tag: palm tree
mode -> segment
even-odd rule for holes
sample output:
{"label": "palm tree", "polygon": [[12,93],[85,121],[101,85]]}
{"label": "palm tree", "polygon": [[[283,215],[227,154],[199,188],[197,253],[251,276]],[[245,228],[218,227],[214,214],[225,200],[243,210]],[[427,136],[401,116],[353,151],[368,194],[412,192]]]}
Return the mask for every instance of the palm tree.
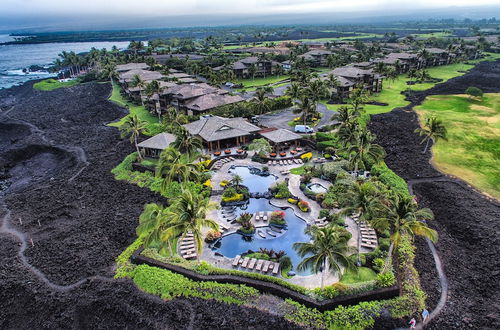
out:
{"label": "palm tree", "polygon": [[163,179],[161,186],[161,190],[164,191],[168,188],[169,183],[175,179],[179,182],[184,182],[191,181],[198,182],[200,175],[202,165],[199,163],[192,162],[190,158],[183,154],[173,147],[165,148],[160,155],[156,170],[156,176]]}
{"label": "palm tree", "polygon": [[118,79],[118,74],[116,70],[116,65],[112,64],[105,65],[101,73],[103,78],[105,77],[106,78],[110,79],[112,85],[113,83],[114,85],[114,79]]}
{"label": "palm tree", "polygon": [[177,149],[180,153],[187,154],[188,158],[193,159],[198,152],[203,149],[203,144],[201,140],[197,137],[192,135],[182,126],[180,126],[176,134],[176,140],[172,144],[173,147]]}
{"label": "palm tree", "polygon": [[297,99],[300,97],[301,93],[301,88],[299,84],[295,82],[293,82],[286,88],[285,92],[285,96],[286,95],[293,99]]}
{"label": "palm tree", "polygon": [[167,209],[162,206],[155,203],[149,203],[151,204],[146,204],[143,212],[139,218],[139,226],[136,228],[136,232],[139,237],[143,237],[144,245],[145,247],[149,247],[152,243],[156,242],[160,242],[160,236],[163,231],[166,230],[168,223],[168,219]]}
{"label": "palm tree", "polygon": [[232,176],[231,183],[236,189],[238,192],[239,187],[242,183],[243,181],[242,177],[236,174],[233,174]]}
{"label": "palm tree", "polygon": [[135,115],[128,116],[123,124],[118,128],[120,129],[122,138],[129,136],[130,138],[130,142],[134,144],[140,160],[142,160],[142,156],[138,147],[138,137],[146,131],[148,122],[141,120]]}
{"label": "palm tree", "polygon": [[317,79],[315,79],[310,82],[309,86],[305,89],[305,93],[307,93],[311,99],[312,102],[314,103],[318,102],[322,99],[326,98],[328,96],[329,92],[327,84],[321,80]]}
{"label": "palm tree", "polygon": [[426,142],[426,144],[422,154],[425,154],[428,148],[430,141],[432,140],[434,144],[440,139],[447,141],[447,130],[442,121],[435,116],[427,116],[425,120],[423,127],[420,127],[415,130],[416,133],[419,133],[420,136],[425,136],[421,142],[421,143]]}
{"label": "palm tree", "polygon": [[188,233],[192,233],[196,242],[198,254],[201,254],[203,246],[202,228],[207,227],[218,232],[219,228],[217,222],[206,218],[206,212],[213,206],[209,203],[209,199],[200,194],[196,194],[187,189],[183,189],[181,195],[175,199],[167,214],[169,221],[168,226],[160,235],[160,239],[164,242],[173,240],[177,237],[184,238]]}
{"label": "palm tree", "polygon": [[368,93],[365,89],[363,85],[358,85],[353,89],[349,102],[352,106],[355,113],[361,112],[363,110],[363,106],[368,100]]}
{"label": "palm tree", "polygon": [[363,129],[359,129],[354,141],[351,145],[346,146],[344,149],[349,155],[349,160],[356,173],[360,165],[366,169],[366,165],[369,161],[380,162],[385,156],[385,152],[383,148],[379,145],[371,143],[374,141],[375,137],[372,133],[365,128],[361,128]]}
{"label": "palm tree", "polygon": [[249,67],[248,69],[248,73],[252,78],[253,80],[255,77],[255,75],[257,71],[257,68],[253,62]]}
{"label": "palm tree", "polygon": [[255,97],[254,101],[256,102],[256,106],[259,113],[260,114],[262,114],[270,110],[269,102],[266,95],[267,93],[265,89],[260,88],[256,90],[254,95]]}
{"label": "palm tree", "polygon": [[416,235],[425,237],[434,242],[438,240],[438,235],[436,231],[428,227],[425,221],[433,220],[434,216],[431,210],[427,208],[419,209],[417,204],[412,196],[407,196],[399,194],[395,194],[385,203],[380,203],[381,211],[382,216],[374,217],[370,222],[375,229],[382,231],[389,229],[391,233],[391,245],[389,251],[389,258],[392,254],[393,248],[398,246],[401,239],[402,235],[408,235],[412,236]]}
{"label": "palm tree", "polygon": [[323,288],[324,280],[324,274],[327,267],[333,273],[342,274],[342,268],[352,268],[352,264],[347,255],[353,250],[347,245],[350,235],[346,230],[338,226],[329,225],[322,228],[314,226],[307,229],[307,231],[312,237],[311,242],[298,242],[293,244],[293,248],[297,251],[298,255],[304,259],[298,264],[297,269],[300,270],[310,269],[315,273],[322,272],[321,283],[321,288]]}
{"label": "palm tree", "polygon": [[132,77],[131,86],[140,88],[140,93],[141,103],[144,107],[143,96],[143,91],[146,85],[145,81],[143,80],[142,79],[139,75],[136,74]]}
{"label": "palm tree", "polygon": [[316,113],[317,109],[316,108],[316,103],[311,100],[306,94],[302,94],[300,98],[300,100],[296,101],[295,106],[296,104],[297,108],[294,112],[295,113],[300,113],[302,117],[304,126],[306,123],[307,125],[307,120],[310,115]]}

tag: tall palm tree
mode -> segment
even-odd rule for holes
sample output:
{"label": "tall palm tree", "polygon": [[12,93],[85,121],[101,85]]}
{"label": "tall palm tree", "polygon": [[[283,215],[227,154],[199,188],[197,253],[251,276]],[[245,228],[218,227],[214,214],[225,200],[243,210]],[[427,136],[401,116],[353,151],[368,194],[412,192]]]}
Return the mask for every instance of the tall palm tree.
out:
{"label": "tall palm tree", "polygon": [[255,91],[254,97],[255,97],[254,101],[256,104],[257,109],[260,115],[270,110],[269,102],[267,98],[267,93],[265,89],[260,88]]}
{"label": "tall palm tree", "polygon": [[114,79],[118,79],[118,73],[116,70],[116,65],[114,64],[109,64],[105,66],[104,67],[101,73],[103,78],[105,77],[106,78],[110,79],[112,85],[113,83],[114,85]]}
{"label": "tall palm tree", "polygon": [[308,96],[307,94],[302,94],[300,98],[295,104],[298,108],[293,112],[296,113],[300,113],[302,117],[304,126],[306,123],[307,125],[307,120],[310,115],[316,113],[317,111],[316,107],[316,103],[311,100]]}
{"label": "tall palm tree", "polygon": [[144,107],[143,95],[143,91],[146,86],[146,84],[144,80],[138,75],[137,74],[133,76],[131,82],[131,86],[140,88],[140,93],[141,103]]}
{"label": "tall palm tree", "polygon": [[353,108],[355,112],[356,113],[360,112],[363,110],[363,106],[368,100],[368,93],[366,89],[365,89],[363,85],[358,85],[353,89],[349,102]]}
{"label": "tall palm tree", "polygon": [[242,177],[236,174],[234,174],[233,176],[232,174],[231,184],[234,185],[237,190],[238,190],[239,186],[241,185],[243,181]]}
{"label": "tall palm tree", "polygon": [[391,245],[389,251],[391,257],[393,249],[399,245],[402,235],[408,235],[412,236],[416,235],[425,237],[434,242],[438,240],[438,235],[436,231],[428,227],[425,221],[433,220],[434,216],[431,210],[427,208],[422,209],[418,209],[418,205],[412,196],[406,196],[399,194],[394,194],[387,202],[379,204],[381,210],[380,215],[373,218],[370,222],[375,229],[382,231],[389,229],[391,234]]}
{"label": "tall palm tree", "polygon": [[159,161],[156,168],[156,176],[164,179],[163,180],[161,186],[162,192],[167,189],[170,182],[176,179],[180,182],[194,181],[198,182],[201,170],[201,165],[198,163],[192,162],[190,158],[183,154],[173,147],[168,147],[160,153]]}
{"label": "tall palm tree", "polygon": [[385,152],[383,148],[379,145],[373,143],[375,136],[365,128],[361,128],[363,129],[359,129],[354,141],[351,145],[346,146],[344,149],[349,155],[349,160],[355,171],[357,171],[360,165],[366,169],[367,162],[372,161],[376,163],[382,161],[385,156]]}
{"label": "tall palm tree", "polygon": [[152,243],[156,242],[160,242],[160,236],[163,231],[167,228],[169,219],[167,213],[167,209],[161,205],[155,203],[151,203],[145,205],[143,213],[139,216],[139,225],[136,229],[136,232],[139,237],[143,237],[145,247],[149,247]]}
{"label": "tall palm tree", "polygon": [[128,116],[123,124],[118,128],[120,129],[122,138],[129,136],[131,143],[134,143],[139,159],[142,160],[142,156],[138,147],[138,138],[141,134],[145,132],[147,128],[147,122],[139,119],[136,114]]}
{"label": "tall palm tree", "polygon": [[170,220],[167,227],[160,235],[161,241],[170,241],[177,237],[184,238],[188,233],[192,233],[196,242],[198,254],[201,254],[203,246],[202,228],[207,227],[218,232],[219,228],[217,222],[206,218],[206,213],[213,206],[209,203],[209,199],[200,194],[196,194],[187,189],[183,189],[181,195],[175,199],[167,214],[167,215]]}
{"label": "tall palm tree", "polygon": [[285,92],[285,96],[286,95],[293,99],[297,99],[300,97],[301,93],[301,88],[299,84],[295,82],[293,82],[286,88]]}
{"label": "tall palm tree", "polygon": [[346,230],[338,226],[330,225],[322,228],[314,226],[307,229],[307,231],[312,237],[311,242],[298,242],[293,244],[293,248],[297,251],[298,255],[304,259],[298,264],[297,269],[300,270],[310,269],[315,273],[322,271],[321,284],[321,288],[323,288],[325,271],[327,268],[333,273],[342,274],[342,268],[348,268],[352,267],[352,263],[348,257],[348,255],[353,249],[346,244],[350,236]]}
{"label": "tall palm tree", "polygon": [[186,154],[189,158],[193,159],[197,155],[199,151],[203,149],[203,144],[201,140],[197,137],[192,135],[181,125],[176,133],[176,140],[172,144],[173,147],[177,149],[181,153]]}
{"label": "tall palm tree", "polygon": [[325,98],[328,96],[329,92],[327,84],[323,81],[319,79],[315,79],[310,82],[308,87],[305,89],[305,93],[307,93],[313,103],[319,102],[320,100]]}
{"label": "tall palm tree", "polygon": [[432,140],[434,144],[440,139],[447,141],[447,130],[442,121],[435,116],[427,116],[425,120],[423,127],[420,127],[415,130],[415,132],[424,137],[421,143],[426,142],[426,144],[422,154],[426,154],[430,141]]}

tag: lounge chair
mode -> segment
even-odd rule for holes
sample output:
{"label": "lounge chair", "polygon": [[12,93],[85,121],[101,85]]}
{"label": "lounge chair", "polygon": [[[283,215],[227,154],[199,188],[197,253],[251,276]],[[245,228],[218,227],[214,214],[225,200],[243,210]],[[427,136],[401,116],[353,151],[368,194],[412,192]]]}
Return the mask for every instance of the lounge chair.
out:
{"label": "lounge chair", "polygon": [[268,161],[267,164],[268,165],[272,165],[272,161]]}
{"label": "lounge chair", "polygon": [[272,163],[272,165],[275,165],[273,166],[277,165],[277,161],[275,159]]}
{"label": "lounge chair", "polygon": [[376,248],[376,245],[372,245],[364,243],[361,243],[360,245],[361,247],[370,248]]}
{"label": "lounge chair", "polygon": [[245,257],[243,260],[243,262],[241,266],[244,268],[246,268],[248,263],[250,259],[251,258]]}
{"label": "lounge chair", "polygon": [[248,265],[248,269],[251,270],[253,269],[255,265],[257,260],[256,258],[252,258],[251,260],[250,258],[250,261]]}
{"label": "lounge chair", "polygon": [[293,165],[293,161],[292,160],[288,160],[288,164],[291,165]]}
{"label": "lounge chair", "polygon": [[274,275],[278,274],[279,270],[279,263],[274,263],[273,272],[272,271],[273,275]]}
{"label": "lounge chair", "polygon": [[183,258],[187,260],[192,259],[193,259],[197,258],[197,254],[195,253],[192,254],[183,256]]}
{"label": "lounge chair", "polygon": [[255,270],[260,271],[262,267],[264,260],[260,259],[257,262],[257,264],[255,268]]}
{"label": "lounge chair", "polygon": [[241,257],[242,256],[238,255],[233,259],[232,266],[235,267],[238,265],[239,261],[241,258]]}
{"label": "lounge chair", "polygon": [[303,160],[302,159],[298,159],[299,163],[299,164],[303,164]]}
{"label": "lounge chair", "polygon": [[266,273],[268,271],[269,267],[270,261],[268,261],[266,260],[263,265],[262,270],[262,272]]}
{"label": "lounge chair", "polygon": [[267,221],[268,219],[268,217],[267,212],[263,217],[263,221]]}

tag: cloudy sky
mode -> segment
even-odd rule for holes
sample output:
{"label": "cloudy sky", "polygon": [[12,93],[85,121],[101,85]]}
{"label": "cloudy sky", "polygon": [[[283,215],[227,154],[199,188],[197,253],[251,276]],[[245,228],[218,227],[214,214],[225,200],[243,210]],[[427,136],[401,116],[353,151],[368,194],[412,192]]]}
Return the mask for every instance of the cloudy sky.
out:
{"label": "cloudy sky", "polygon": [[469,6],[492,5],[498,4],[498,0],[413,0],[309,0],[196,0],[0,0],[0,12],[4,14],[24,15],[57,14],[104,14],[156,16],[198,15],[207,14],[275,14],[279,13],[288,14],[323,12],[344,12],[360,10],[367,11],[374,10],[378,11],[385,10],[417,9],[453,6]]}

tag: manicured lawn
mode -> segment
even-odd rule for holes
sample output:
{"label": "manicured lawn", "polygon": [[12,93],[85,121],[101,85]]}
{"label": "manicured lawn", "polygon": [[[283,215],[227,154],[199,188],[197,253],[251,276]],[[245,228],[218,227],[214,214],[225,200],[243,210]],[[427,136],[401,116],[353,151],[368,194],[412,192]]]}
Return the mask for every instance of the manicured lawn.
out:
{"label": "manicured lawn", "polygon": [[358,35],[352,36],[339,37],[327,38],[322,38],[306,39],[308,38],[303,39],[299,39],[298,41],[305,42],[322,42],[335,41],[352,40],[356,39],[377,38],[382,38],[384,34],[379,34],[369,33],[371,34],[365,33],[363,33]]}
{"label": "manicured lawn", "polygon": [[357,272],[354,270],[346,270],[343,276],[342,277],[341,282],[345,284],[352,284],[356,283],[369,281],[377,279],[376,278],[376,274],[372,269],[365,267],[359,267],[358,269],[357,267]]}
{"label": "manicured lawn", "polygon": [[446,32],[443,31],[439,32],[425,33],[413,34],[413,36],[423,38],[429,38],[433,37],[437,38],[441,38],[450,36],[451,34],[450,32]]}
{"label": "manicured lawn", "polygon": [[138,118],[147,122],[148,122],[147,132],[144,134],[150,136],[160,133],[158,121],[158,118],[150,113],[141,105],[136,105],[130,102],[129,102],[120,95],[120,87],[116,84],[114,84],[112,93],[109,100],[121,106],[125,107],[129,110],[129,114],[122,118],[118,121],[110,124],[108,126],[119,127],[125,122],[127,117],[134,114],[138,116]]}
{"label": "manicured lawn", "polygon": [[48,79],[35,83],[32,88],[39,90],[44,91],[51,91],[59,88],[75,86],[75,85],[79,84],[79,80],[77,79],[65,82],[59,82],[58,80],[54,79]]}
{"label": "manicured lawn", "polygon": [[415,108],[421,119],[427,114],[435,115],[444,122],[448,132],[448,141],[439,141],[433,148],[433,162],[442,171],[458,177],[494,197],[500,200],[500,168],[498,164],[500,157],[500,94],[485,94],[482,100],[470,99],[464,95],[449,95],[429,96],[422,105]]}
{"label": "manicured lawn", "polygon": [[304,174],[304,165],[301,166],[296,168],[291,169],[290,172],[291,174],[300,175]]}
{"label": "manicured lawn", "polygon": [[141,162],[142,165],[152,167],[156,167],[158,163],[158,159],[153,159],[147,158],[149,159],[143,159]]}

